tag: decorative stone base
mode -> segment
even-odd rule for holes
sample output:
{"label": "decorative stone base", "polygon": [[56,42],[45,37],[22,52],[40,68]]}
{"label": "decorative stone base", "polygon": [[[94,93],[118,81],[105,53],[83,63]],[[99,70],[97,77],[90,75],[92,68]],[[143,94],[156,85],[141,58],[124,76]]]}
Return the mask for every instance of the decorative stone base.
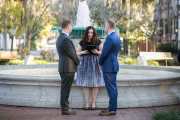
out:
{"label": "decorative stone base", "polygon": [[[124,65],[120,65],[120,71],[118,74],[117,82],[118,94],[118,108],[140,107],[161,106],[166,105],[179,104],[180,100],[180,69],[176,68],[163,67],[141,66]],[[57,64],[52,64],[48,65],[24,65],[0,66],[0,104],[7,105],[24,106],[39,107],[60,108],[60,91],[61,81],[57,71]],[[75,80],[71,90],[69,101],[72,108],[84,108],[85,102],[83,95],[83,88],[81,87],[75,86]],[[96,108],[108,108],[109,98],[105,87],[100,87],[97,97],[96,104]],[[90,103],[92,98],[90,94]],[[38,76],[37,71],[40,71]],[[146,75],[142,75],[146,73]]]}

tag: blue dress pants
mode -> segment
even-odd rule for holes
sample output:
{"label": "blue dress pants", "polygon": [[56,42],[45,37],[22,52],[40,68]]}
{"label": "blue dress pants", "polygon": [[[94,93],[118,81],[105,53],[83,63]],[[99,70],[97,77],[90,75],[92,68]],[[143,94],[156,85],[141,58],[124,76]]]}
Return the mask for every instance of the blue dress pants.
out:
{"label": "blue dress pants", "polygon": [[116,80],[117,72],[103,72],[103,76],[104,78],[105,84],[107,91],[107,92],[109,96],[110,101],[109,99],[109,105],[108,110],[111,111],[117,111],[117,99],[118,93],[116,84]]}

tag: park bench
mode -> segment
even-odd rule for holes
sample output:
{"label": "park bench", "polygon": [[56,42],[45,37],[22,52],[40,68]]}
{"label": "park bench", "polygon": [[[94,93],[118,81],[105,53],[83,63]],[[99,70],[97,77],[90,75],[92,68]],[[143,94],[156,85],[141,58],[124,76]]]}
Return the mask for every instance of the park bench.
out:
{"label": "park bench", "polygon": [[173,60],[173,58],[171,56],[171,52],[140,52],[139,55],[141,55],[137,57],[137,60],[139,60],[142,66],[143,65],[147,65],[147,61],[145,60],[165,60],[166,62],[166,67],[167,65],[167,60]]}
{"label": "park bench", "polygon": [[0,51],[0,60],[5,60],[16,59],[17,57],[17,51]]}

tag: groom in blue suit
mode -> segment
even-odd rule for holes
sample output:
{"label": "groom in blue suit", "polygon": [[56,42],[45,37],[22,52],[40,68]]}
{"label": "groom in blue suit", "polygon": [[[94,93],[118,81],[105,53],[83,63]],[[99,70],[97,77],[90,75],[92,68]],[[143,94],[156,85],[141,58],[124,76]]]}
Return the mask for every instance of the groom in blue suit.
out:
{"label": "groom in blue suit", "polygon": [[102,110],[99,115],[104,116],[111,115],[115,115],[117,110],[117,100],[118,92],[116,84],[116,79],[117,73],[119,70],[119,65],[117,55],[118,57],[118,51],[119,53],[121,43],[119,37],[115,32],[116,22],[112,20],[108,20],[106,23],[106,33],[108,33],[108,35],[105,41],[101,55],[99,61],[99,69],[103,71],[103,75],[107,91],[110,99],[109,102],[109,106],[107,110]]}

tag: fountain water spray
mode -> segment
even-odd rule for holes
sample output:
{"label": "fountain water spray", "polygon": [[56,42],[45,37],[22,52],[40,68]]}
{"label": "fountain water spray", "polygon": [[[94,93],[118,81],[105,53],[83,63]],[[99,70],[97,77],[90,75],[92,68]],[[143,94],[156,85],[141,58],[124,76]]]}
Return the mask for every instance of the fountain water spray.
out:
{"label": "fountain water spray", "polygon": [[[79,3],[77,15],[76,27],[73,27],[72,29],[72,33],[70,35],[71,38],[74,39],[82,39],[84,32],[86,28],[86,27],[94,25],[91,23],[94,21],[91,21],[89,15],[90,13],[89,8],[86,2],[86,0],[85,0],[81,2],[79,0]],[[105,31],[105,28],[95,28],[96,32],[97,32],[98,38],[103,39],[105,39],[107,35]],[[61,28],[53,28],[50,30],[58,30],[59,32],[60,34],[62,30]],[[117,27],[115,30],[118,35],[119,35],[119,30]]]}
{"label": "fountain water spray", "polygon": [[86,1],[82,1],[81,3],[79,0],[79,3],[77,15],[76,27],[87,27],[91,25],[89,14],[90,14],[88,5],[87,5]]}

